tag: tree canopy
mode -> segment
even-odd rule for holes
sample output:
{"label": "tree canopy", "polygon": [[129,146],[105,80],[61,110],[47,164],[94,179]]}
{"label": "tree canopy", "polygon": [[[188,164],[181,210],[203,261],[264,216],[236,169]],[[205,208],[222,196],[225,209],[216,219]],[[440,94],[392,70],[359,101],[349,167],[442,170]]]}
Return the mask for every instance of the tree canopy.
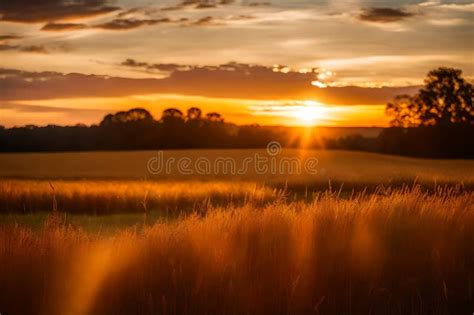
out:
{"label": "tree canopy", "polygon": [[136,108],[126,111],[121,111],[114,114],[110,114],[106,115],[100,124],[102,126],[108,126],[119,125],[123,124],[136,123],[153,122],[153,117],[147,110],[140,108]]}
{"label": "tree canopy", "polygon": [[424,85],[415,96],[404,95],[399,95],[386,105],[386,112],[391,118],[390,124],[395,127],[411,127],[436,125],[441,126],[447,126],[455,124],[461,124],[474,125],[473,90],[473,86],[462,78],[462,71],[457,69],[442,67],[429,72],[424,82]]}

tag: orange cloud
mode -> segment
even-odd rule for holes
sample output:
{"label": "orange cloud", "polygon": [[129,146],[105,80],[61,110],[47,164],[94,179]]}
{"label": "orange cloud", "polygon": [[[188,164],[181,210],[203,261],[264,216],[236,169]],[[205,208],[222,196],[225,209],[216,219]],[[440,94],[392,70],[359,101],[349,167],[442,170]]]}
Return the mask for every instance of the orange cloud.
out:
{"label": "orange cloud", "polygon": [[7,69],[0,70],[2,91],[0,99],[7,100],[45,99],[83,97],[113,97],[162,93],[211,97],[266,100],[295,99],[313,99],[324,103],[337,105],[382,104],[399,94],[412,94],[417,90],[417,86],[403,87],[368,88],[350,86],[346,87],[328,87],[323,89],[315,87],[311,84],[314,79],[315,73],[302,73],[294,71],[276,72],[270,67],[255,65],[232,63],[216,66],[188,66],[168,64],[156,64],[152,65],[139,63],[145,70],[156,69],[161,71],[167,69],[167,76],[160,78],[138,79],[93,75],[86,75],[77,73],[65,74],[54,72],[29,72]]}
{"label": "orange cloud", "polygon": [[119,10],[120,7],[109,5],[109,0],[95,0],[91,1],[77,0],[55,0],[27,1],[3,1],[0,7],[0,15],[2,21],[29,23],[47,22],[52,21],[77,19],[91,17],[108,13]]}

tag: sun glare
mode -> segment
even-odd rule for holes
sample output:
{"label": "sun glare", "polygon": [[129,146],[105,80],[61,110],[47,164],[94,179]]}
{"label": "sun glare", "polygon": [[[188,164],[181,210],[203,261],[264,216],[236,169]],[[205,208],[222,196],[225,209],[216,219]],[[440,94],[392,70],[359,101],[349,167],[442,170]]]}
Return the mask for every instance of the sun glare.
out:
{"label": "sun glare", "polygon": [[293,116],[299,120],[302,124],[309,125],[315,124],[319,122],[326,117],[326,111],[323,105],[317,102],[313,101],[304,101],[302,105],[294,109]]}

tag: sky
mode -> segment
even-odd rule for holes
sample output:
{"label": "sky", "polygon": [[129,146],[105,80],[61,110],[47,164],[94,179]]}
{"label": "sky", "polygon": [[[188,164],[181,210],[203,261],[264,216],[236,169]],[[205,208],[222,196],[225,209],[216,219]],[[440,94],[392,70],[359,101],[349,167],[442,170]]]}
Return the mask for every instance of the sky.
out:
{"label": "sky", "polygon": [[184,110],[196,105],[206,112],[220,112],[226,120],[240,124],[348,126],[387,126],[388,120],[384,113],[385,104],[395,95],[415,93],[429,70],[442,66],[460,68],[468,81],[474,79],[474,3],[470,1],[454,1],[308,0],[162,0],[158,1],[98,0],[20,0],[0,2],[0,125],[8,127],[30,124],[51,125],[98,124],[105,114],[137,107],[147,108],[157,119],[165,108],[174,107]]}

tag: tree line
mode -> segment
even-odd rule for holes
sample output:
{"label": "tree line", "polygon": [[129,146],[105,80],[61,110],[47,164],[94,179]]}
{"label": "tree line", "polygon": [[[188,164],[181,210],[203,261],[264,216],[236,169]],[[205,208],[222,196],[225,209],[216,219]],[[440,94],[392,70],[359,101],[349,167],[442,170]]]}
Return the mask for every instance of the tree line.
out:
{"label": "tree line", "polygon": [[396,96],[393,101],[387,104],[386,111],[391,118],[391,127],[383,130],[378,137],[370,138],[358,134],[334,138],[320,138],[315,127],[312,138],[300,136],[289,128],[252,125],[239,126],[226,122],[218,112],[204,114],[198,107],[189,108],[186,113],[174,108],[165,109],[159,119],[155,119],[146,109],[138,108],[106,115],[99,125],[54,126],[50,125],[43,127],[29,126],[10,128],[0,128],[0,152],[40,152],[63,151],[182,149],[203,148],[265,148],[270,141],[278,141],[285,147],[298,147],[355,150],[433,158],[474,158],[474,125],[473,92],[472,85],[463,79],[460,70],[445,68],[440,68],[430,72],[418,94],[412,96],[406,95]]}
{"label": "tree line", "polygon": [[284,141],[285,135],[281,132],[257,125],[239,126],[231,123],[225,122],[221,114],[214,112],[203,114],[200,108],[192,107],[187,110],[186,114],[175,108],[169,108],[164,110],[160,119],[155,119],[146,109],[138,108],[106,115],[98,125],[87,126],[81,124],[73,126],[61,126],[51,125],[40,127],[32,125],[10,128],[0,128],[0,152],[39,152],[62,151],[115,150],[187,149],[192,148],[247,148],[265,147],[268,142],[277,139]]}

